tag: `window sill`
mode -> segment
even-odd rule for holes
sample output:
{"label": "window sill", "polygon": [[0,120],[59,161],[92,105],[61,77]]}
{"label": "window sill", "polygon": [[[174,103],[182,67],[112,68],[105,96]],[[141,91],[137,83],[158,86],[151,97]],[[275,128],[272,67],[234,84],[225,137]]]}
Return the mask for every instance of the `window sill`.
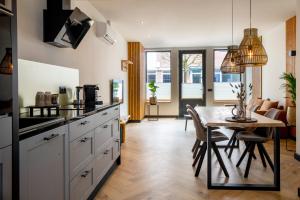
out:
{"label": "window sill", "polygon": [[214,100],[213,103],[218,103],[221,104],[219,103],[228,104],[236,104],[238,100]]}
{"label": "window sill", "polygon": [[[173,101],[169,100],[157,100],[158,103],[171,103]],[[147,100],[146,99],[146,103],[149,103],[151,101]]]}

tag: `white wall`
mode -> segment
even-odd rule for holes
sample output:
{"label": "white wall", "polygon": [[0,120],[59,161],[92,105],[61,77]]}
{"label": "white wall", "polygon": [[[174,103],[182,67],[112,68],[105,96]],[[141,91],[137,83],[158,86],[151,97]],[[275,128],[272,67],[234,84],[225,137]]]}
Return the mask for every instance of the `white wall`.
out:
{"label": "white wall", "polygon": [[69,94],[69,102],[73,102],[72,101],[74,94],[71,90],[76,87],[79,83],[79,70],[77,69],[69,68],[58,66],[41,63],[19,59],[18,62],[18,71],[20,75],[18,84],[19,86],[19,94],[20,106],[24,107],[32,105],[35,105],[35,94],[39,91],[45,92],[48,91],[54,94],[58,94],[60,85],[66,87]]}
{"label": "white wall", "polygon": [[280,104],[284,104],[285,100],[285,90],[281,86],[284,81],[278,78],[286,71],[286,43],[285,26],[285,22],[282,22],[275,27],[267,33],[263,35],[263,38],[262,38],[264,46],[268,55],[268,61],[267,65],[262,67],[263,70],[262,75],[262,98],[269,98],[272,100],[279,100]]}
{"label": "white wall", "polygon": [[300,65],[300,58],[299,54],[300,50],[300,20],[298,20],[300,15],[300,0],[297,0],[296,17],[297,17],[296,32],[297,33],[296,38],[296,49],[297,53],[296,60],[296,68],[297,90],[297,98],[296,103],[298,107],[296,112],[296,126],[297,128],[296,133],[297,131],[296,140],[296,152],[299,156],[300,154],[300,111],[299,107],[300,103]]}
{"label": "white wall", "polygon": [[[113,46],[108,45],[95,36],[95,25],[91,28],[76,50],[70,49],[62,49],[43,43],[43,9],[46,9],[46,0],[18,0],[18,42],[19,58],[50,64],[78,69],[80,74],[80,84],[100,84],[100,91],[104,102],[110,102],[110,79],[120,79],[124,80],[125,86],[125,102],[121,107],[121,114],[128,114],[127,107],[127,73],[121,71],[121,59],[127,59],[127,43],[121,35],[117,33],[116,35],[117,43]],[[102,14],[97,11],[88,1],[81,1],[77,0],[72,2],[72,6],[77,6],[88,15],[92,18],[98,21],[106,21]]]}

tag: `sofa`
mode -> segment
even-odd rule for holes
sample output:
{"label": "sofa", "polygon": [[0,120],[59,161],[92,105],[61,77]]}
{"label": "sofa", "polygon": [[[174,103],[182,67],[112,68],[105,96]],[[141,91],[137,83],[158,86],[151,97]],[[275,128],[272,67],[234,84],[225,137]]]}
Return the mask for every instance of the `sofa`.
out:
{"label": "sofa", "polygon": [[[253,107],[258,107],[258,108],[255,112],[261,115],[264,115],[269,109],[274,108],[281,110],[279,116],[279,120],[287,124],[286,113],[283,106],[279,105],[279,102],[277,101],[272,101],[269,99],[264,100],[260,98],[254,98],[256,99],[252,99],[249,101],[247,106],[249,110]],[[280,128],[280,136],[281,138],[285,138],[287,137],[288,129],[287,127],[284,127]],[[293,137],[292,133],[291,134]]]}

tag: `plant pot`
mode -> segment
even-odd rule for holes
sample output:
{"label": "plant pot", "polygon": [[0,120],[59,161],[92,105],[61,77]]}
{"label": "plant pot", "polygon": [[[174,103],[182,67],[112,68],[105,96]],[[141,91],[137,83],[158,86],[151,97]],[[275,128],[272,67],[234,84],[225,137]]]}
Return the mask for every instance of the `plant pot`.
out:
{"label": "plant pot", "polygon": [[296,124],[296,106],[288,106],[287,111],[287,121],[289,125],[295,126]]}
{"label": "plant pot", "polygon": [[151,97],[150,96],[149,101],[151,105],[156,105],[157,103],[157,98],[155,97]]}

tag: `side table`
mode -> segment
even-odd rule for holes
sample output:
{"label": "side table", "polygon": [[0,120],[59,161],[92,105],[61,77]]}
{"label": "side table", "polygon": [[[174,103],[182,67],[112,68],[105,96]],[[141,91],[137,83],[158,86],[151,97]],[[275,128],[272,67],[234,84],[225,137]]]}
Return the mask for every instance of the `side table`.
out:
{"label": "side table", "polygon": [[[154,105],[148,104],[147,103],[148,117],[148,121],[158,121],[159,119],[159,104]],[[151,107],[156,107],[156,117],[155,115],[151,115]]]}

